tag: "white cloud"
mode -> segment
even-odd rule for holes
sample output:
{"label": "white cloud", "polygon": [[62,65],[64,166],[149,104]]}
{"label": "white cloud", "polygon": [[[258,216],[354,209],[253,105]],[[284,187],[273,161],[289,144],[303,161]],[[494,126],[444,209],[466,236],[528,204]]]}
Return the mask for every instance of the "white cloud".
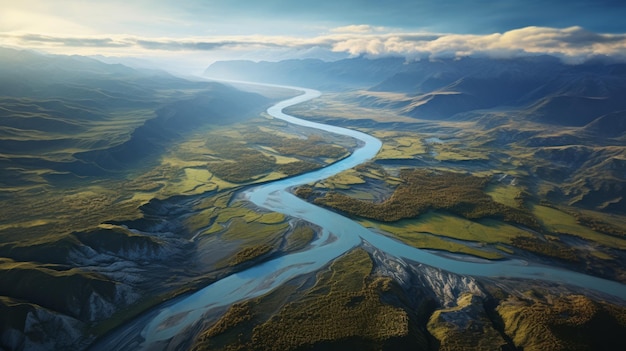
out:
{"label": "white cloud", "polygon": [[375,27],[370,25],[364,24],[359,25],[351,25],[333,28],[329,32],[336,33],[363,33],[382,32],[387,30],[383,27]]}
{"label": "white cloud", "polygon": [[357,36],[335,41],[333,45],[333,51],[350,53],[352,55],[401,55],[409,57],[455,57],[477,55],[483,55],[499,57],[510,57],[524,55],[547,54],[554,55],[570,61],[579,61],[598,56],[612,56],[620,59],[626,57],[626,34],[601,34],[589,32],[579,27],[571,27],[563,29],[540,27],[528,27],[501,33],[482,35],[452,34],[436,34],[430,36],[421,34],[423,38],[419,37],[420,33],[395,33],[380,35]]}
{"label": "white cloud", "polygon": [[276,58],[284,59],[288,53],[296,57],[310,57],[314,52],[327,57],[335,57],[339,54],[356,56],[360,55],[379,56],[404,56],[411,59],[422,58],[456,57],[476,55],[504,58],[526,55],[551,54],[569,62],[580,62],[596,56],[607,56],[626,61],[626,34],[605,34],[589,32],[579,27],[559,28],[537,27],[527,27],[500,33],[482,35],[400,32],[384,32],[366,25],[356,25],[336,29],[326,34],[308,37],[255,35],[170,38],[164,37],[145,37],[125,35],[95,36],[70,36],[31,34],[12,32],[0,33],[0,44],[40,49],[60,53],[119,55],[146,55],[155,56],[178,52],[182,60],[188,54],[219,52],[221,57],[228,56],[229,51],[233,58],[251,58],[257,53],[266,60],[274,54]]}

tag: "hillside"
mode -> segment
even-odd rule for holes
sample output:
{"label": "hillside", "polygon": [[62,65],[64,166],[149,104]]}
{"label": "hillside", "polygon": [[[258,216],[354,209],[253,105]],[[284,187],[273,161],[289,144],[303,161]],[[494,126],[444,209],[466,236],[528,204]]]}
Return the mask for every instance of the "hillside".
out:
{"label": "hillside", "polygon": [[626,65],[599,61],[594,61],[579,65],[568,65],[551,56],[539,56],[507,59],[473,58],[409,61],[399,58],[370,59],[358,58],[327,62],[312,60],[293,60],[274,62],[231,61],[214,63],[205,70],[204,76],[227,79],[260,81],[322,88],[339,86],[344,90],[365,90],[373,93],[391,92],[404,95],[403,100],[363,99],[361,104],[370,107],[402,109],[403,114],[420,119],[434,120],[454,118],[458,114],[477,110],[499,108],[517,108],[530,120],[543,123],[567,126],[583,126],[608,113],[626,109],[626,101],[621,98],[626,90]]}
{"label": "hillside", "polygon": [[30,186],[58,178],[71,178],[102,175],[109,171],[138,165],[148,157],[156,155],[181,134],[204,125],[229,123],[260,111],[269,100],[255,94],[245,93],[217,83],[184,80],[159,71],[141,71],[117,64],[111,65],[84,57],[46,56],[30,52],[0,49],[0,148],[2,171],[0,186]]}
{"label": "hillside", "polygon": [[[168,285],[152,284],[173,274],[172,264],[181,265],[188,261],[189,242],[181,236],[186,233],[139,233],[124,226],[103,223],[112,219],[121,221],[141,214],[140,205],[156,195],[149,193],[164,187],[157,182],[181,176],[178,172],[142,178],[141,174],[153,172],[154,165],[160,165],[164,153],[182,143],[193,133],[246,120],[258,116],[270,102],[269,98],[212,82],[184,80],[160,71],[145,71],[76,56],[49,56],[26,51],[0,49],[0,225],[0,342],[0,349],[83,349],[92,341],[95,325],[105,331],[123,319],[119,314],[140,312],[155,302],[159,294],[172,294],[187,277],[186,273],[177,274]],[[151,267],[141,267],[149,261]]]}

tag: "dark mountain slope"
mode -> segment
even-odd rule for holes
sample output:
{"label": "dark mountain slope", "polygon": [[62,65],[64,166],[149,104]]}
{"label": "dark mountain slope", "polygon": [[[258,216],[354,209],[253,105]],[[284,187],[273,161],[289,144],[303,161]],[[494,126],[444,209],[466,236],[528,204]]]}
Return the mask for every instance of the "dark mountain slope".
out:
{"label": "dark mountain slope", "polygon": [[90,151],[76,154],[77,159],[95,164],[105,169],[122,169],[130,166],[151,155],[158,155],[170,143],[180,138],[181,134],[206,125],[219,125],[236,122],[248,117],[257,115],[260,111],[259,106],[264,106],[268,101],[259,95],[242,92],[216,83],[212,88],[197,95],[190,99],[178,101],[165,106],[156,112],[156,117],[147,121],[142,125],[134,130],[129,139],[123,143],[106,149]]}
{"label": "dark mountain slope", "polygon": [[[626,90],[626,76],[621,65],[598,62],[575,66],[570,66],[546,57],[501,60],[477,59],[446,60],[434,63],[426,62],[418,62],[407,65],[403,71],[391,77],[370,89],[374,91],[386,91],[401,92],[412,98],[403,112],[410,116],[423,119],[433,119],[452,118],[455,114],[468,112],[474,110],[507,107],[515,107],[525,110],[526,118],[537,122],[570,126],[582,126],[607,113],[626,108],[626,101],[622,97]],[[416,104],[422,100],[427,103]]]}
{"label": "dark mountain slope", "polygon": [[597,118],[585,126],[584,130],[591,134],[606,138],[614,138],[622,136],[626,133],[626,110],[621,110],[604,115]]}
{"label": "dark mountain slope", "polygon": [[278,62],[263,62],[237,61],[217,62],[206,68],[205,75],[215,78],[258,81],[305,86],[326,90],[349,89],[366,89],[371,92],[390,92],[404,94],[405,98],[386,101],[362,96],[362,105],[368,107],[401,109],[402,114],[421,119],[454,119],[456,114],[464,114],[476,110],[499,108],[518,109],[524,114],[524,118],[541,123],[568,126],[584,126],[600,116],[619,110],[626,109],[626,65],[596,61],[578,65],[568,65],[551,56],[537,56],[506,59],[476,58],[448,59],[407,62],[400,58],[368,59],[363,57],[329,62],[314,60],[290,60]]}

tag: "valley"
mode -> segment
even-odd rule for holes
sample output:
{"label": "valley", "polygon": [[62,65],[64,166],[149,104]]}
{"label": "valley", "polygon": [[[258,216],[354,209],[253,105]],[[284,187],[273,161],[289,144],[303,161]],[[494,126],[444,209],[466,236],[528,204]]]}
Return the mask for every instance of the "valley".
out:
{"label": "valley", "polygon": [[[278,102],[302,94],[286,87],[183,79],[153,71],[147,72],[75,57],[45,57],[6,49],[4,79],[15,87],[1,96],[0,153],[1,171],[0,276],[5,283],[0,289],[1,347],[9,350],[178,348],[200,350],[341,349],[345,348],[455,350],[461,349],[558,350],[605,348],[616,343],[626,327],[626,277],[625,147],[620,92],[624,91],[622,65],[591,63],[585,66],[566,66],[547,57],[514,60],[463,60],[405,64],[401,59],[354,59],[322,64],[307,60],[276,63],[224,62],[206,70],[230,79],[267,79],[272,83],[302,85],[323,89],[321,95],[296,105]],[[26,62],[60,69],[43,76],[18,84],[10,72]],[[317,74],[281,75],[300,70]],[[339,126],[353,131],[344,136]]]}

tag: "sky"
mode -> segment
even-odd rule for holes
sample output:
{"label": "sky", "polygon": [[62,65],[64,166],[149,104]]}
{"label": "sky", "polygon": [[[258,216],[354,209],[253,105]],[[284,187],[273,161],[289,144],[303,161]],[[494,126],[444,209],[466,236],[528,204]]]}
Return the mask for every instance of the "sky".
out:
{"label": "sky", "polygon": [[364,55],[371,57],[386,56],[403,56],[410,60],[481,55],[500,57],[546,54],[555,55],[570,63],[578,63],[601,55],[626,62],[626,0],[478,0],[470,1],[448,0],[319,0],[309,2],[290,0],[41,0],[0,0],[0,46],[30,49],[59,54],[98,55],[109,57],[123,57],[149,61],[162,68],[193,74],[199,73],[210,64],[218,60],[244,59],[273,61],[294,58],[316,58],[331,60]]}

